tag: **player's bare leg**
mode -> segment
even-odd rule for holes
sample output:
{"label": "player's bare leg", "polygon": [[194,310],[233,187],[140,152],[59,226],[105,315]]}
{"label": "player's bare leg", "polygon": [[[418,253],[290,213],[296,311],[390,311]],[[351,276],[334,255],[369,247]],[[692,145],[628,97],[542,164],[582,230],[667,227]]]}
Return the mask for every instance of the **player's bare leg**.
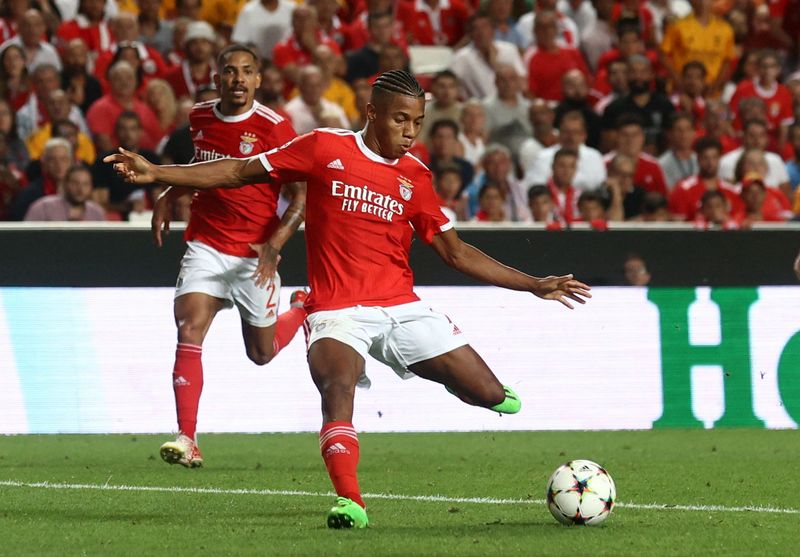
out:
{"label": "player's bare leg", "polygon": [[304,308],[305,301],[308,295],[305,290],[298,290],[292,293],[290,300],[290,309],[279,315],[276,323],[267,327],[258,327],[242,320],[242,332],[248,358],[257,365],[261,366],[270,362],[294,337],[307,315]]}
{"label": "player's bare leg", "polygon": [[202,293],[188,293],[177,297],[174,303],[174,315],[178,333],[178,342],[173,373],[173,381],[179,432],[175,440],[163,444],[160,449],[161,458],[171,464],[179,464],[191,468],[202,466],[203,460],[195,439],[198,407],[203,385],[202,352],[202,344],[215,316],[224,306],[224,301]]}
{"label": "player's bare leg", "polygon": [[308,357],[312,378],[320,393],[322,401],[323,427],[320,432],[320,449],[338,498],[336,504],[328,514],[327,525],[332,528],[362,528],[369,525],[357,479],[357,469],[359,457],[359,445],[357,435],[352,424],[353,408],[355,389],[359,378],[363,372],[365,362],[361,355],[348,345],[330,338],[322,338],[310,346]]}
{"label": "player's bare leg", "polygon": [[487,408],[506,413],[514,413],[519,411],[521,405],[517,396],[509,387],[504,387],[478,353],[470,345],[465,345],[449,352],[411,365],[408,369],[420,377],[443,384],[451,392],[468,404]]}

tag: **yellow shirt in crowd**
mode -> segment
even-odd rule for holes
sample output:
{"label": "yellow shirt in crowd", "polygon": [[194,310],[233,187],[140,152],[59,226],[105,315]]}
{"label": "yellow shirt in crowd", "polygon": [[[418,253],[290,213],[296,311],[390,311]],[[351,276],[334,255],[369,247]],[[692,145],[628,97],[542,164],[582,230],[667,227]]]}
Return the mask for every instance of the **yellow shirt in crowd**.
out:
{"label": "yellow shirt in crowd", "polygon": [[[32,133],[30,137],[26,140],[26,145],[31,159],[34,160],[40,159],[43,153],[45,144],[52,136],[52,128],[51,123],[46,123]],[[96,151],[91,139],[85,133],[78,131],[77,146],[75,157],[88,165],[92,165],[95,161],[96,157]]]}
{"label": "yellow shirt in crowd", "polygon": [[693,13],[667,27],[661,47],[665,56],[671,61],[676,70],[679,74],[686,63],[696,60],[703,63],[707,70],[707,83],[712,83],[717,79],[724,62],[735,59],[733,30],[729,24],[716,16],[712,16],[707,26],[700,23]]}

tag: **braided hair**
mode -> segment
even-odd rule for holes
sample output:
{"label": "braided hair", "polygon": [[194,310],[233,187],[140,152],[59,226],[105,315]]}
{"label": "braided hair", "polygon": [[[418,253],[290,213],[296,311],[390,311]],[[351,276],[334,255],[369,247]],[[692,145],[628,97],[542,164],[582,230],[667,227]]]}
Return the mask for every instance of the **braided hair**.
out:
{"label": "braided hair", "polygon": [[391,70],[380,74],[373,84],[372,91],[373,100],[377,96],[389,96],[397,94],[417,98],[424,98],[425,92],[413,75],[406,71],[402,70]]}

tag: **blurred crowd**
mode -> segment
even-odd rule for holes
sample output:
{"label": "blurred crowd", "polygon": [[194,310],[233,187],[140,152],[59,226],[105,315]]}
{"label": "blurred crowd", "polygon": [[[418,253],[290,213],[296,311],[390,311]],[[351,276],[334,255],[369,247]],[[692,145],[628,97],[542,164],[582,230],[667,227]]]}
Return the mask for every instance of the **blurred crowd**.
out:
{"label": "blurred crowd", "polygon": [[[215,53],[232,41],[251,45],[261,56],[262,68],[257,100],[290,119],[299,135],[319,127],[363,128],[371,83],[379,73],[393,69],[412,70],[427,92],[426,118],[413,153],[430,167],[443,208],[454,221],[539,222],[556,231],[581,221],[601,230],[618,221],[687,221],[700,228],[734,229],[795,219],[800,210],[800,8],[800,0],[339,0],[3,0],[0,10],[0,220],[147,220],[159,186],[135,187],[121,181],[101,158],[121,146],[161,163],[190,163],[194,154],[187,118],[193,104],[214,98]],[[187,220],[189,205],[177,205],[175,219]]]}

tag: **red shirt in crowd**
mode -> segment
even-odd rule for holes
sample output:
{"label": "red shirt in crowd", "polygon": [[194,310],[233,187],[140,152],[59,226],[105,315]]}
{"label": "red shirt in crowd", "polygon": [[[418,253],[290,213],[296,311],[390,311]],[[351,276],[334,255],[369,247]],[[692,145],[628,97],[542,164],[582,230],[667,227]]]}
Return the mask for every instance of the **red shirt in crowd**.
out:
{"label": "red shirt in crowd", "polygon": [[96,55],[111,49],[113,45],[113,36],[109,27],[108,22],[104,20],[96,24],[92,24],[84,15],[78,14],[74,20],[63,22],[58,28],[56,34],[61,46],[65,46],[71,39],[80,38],[86,43],[88,50]]}
{"label": "red shirt in crowd", "polygon": [[[636,168],[633,179],[635,185],[649,192],[657,192],[667,197],[667,188],[665,175],[657,159],[646,153],[641,153],[638,158]],[[604,156],[604,161],[607,168],[617,154],[615,151],[609,153]]]}
{"label": "red shirt in crowd", "polygon": [[[699,212],[703,194],[708,191],[699,176],[692,176],[681,181],[676,184],[669,198],[669,208],[671,213],[681,217],[686,221],[693,221]],[[740,188],[732,185],[720,179],[717,179],[718,188],[727,199],[731,209],[729,214],[735,214],[742,211],[744,207],[739,195]]]}
{"label": "red shirt in crowd", "polygon": [[528,64],[528,76],[529,90],[532,96],[551,101],[562,101],[562,76],[571,69],[578,69],[589,78],[590,74],[581,54],[577,49],[558,47],[556,51],[548,52],[538,48],[533,48]]}
{"label": "red shirt in crowd", "polygon": [[[128,110],[116,101],[110,94],[106,94],[92,104],[86,115],[86,120],[89,128],[94,135],[103,134],[109,136],[115,145],[119,145],[119,140],[116,134],[116,122],[120,114]],[[133,112],[139,115],[144,133],[141,142],[141,147],[148,150],[154,151],[162,138],[163,133],[158,120],[150,107],[145,103],[137,99],[133,99]]]}
{"label": "red shirt in crowd", "polygon": [[774,136],[781,126],[789,126],[794,120],[792,96],[787,87],[777,82],[769,89],[764,89],[754,80],[747,79],[740,82],[730,102],[731,111],[735,114],[734,123],[734,129],[741,130],[743,123],[739,117],[738,110],[739,103],[744,99],[751,97],[759,97],[765,102],[768,128],[770,134]]}
{"label": "red shirt in crowd", "polygon": [[454,45],[465,35],[467,22],[470,14],[469,10],[462,0],[440,0],[438,4],[438,10],[432,11],[424,0],[400,0],[397,6],[396,19],[401,22],[407,33],[409,44],[430,45]]}
{"label": "red shirt in crowd", "polygon": [[311,293],[305,307],[309,313],[355,306],[392,306],[419,300],[413,291],[413,274],[409,265],[409,251],[414,231],[425,243],[431,243],[435,235],[453,227],[440,207],[439,200],[433,188],[430,170],[412,155],[407,154],[398,159],[386,159],[367,148],[361,134],[343,130],[319,129],[296,139],[276,152],[259,156],[265,168],[277,182],[307,181],[307,199],[305,232]]}
{"label": "red shirt in crowd", "polygon": [[183,60],[179,65],[175,67],[166,74],[165,79],[173,89],[177,98],[186,96],[190,98],[194,99],[196,91],[203,86],[207,86],[213,83],[213,77],[216,72],[211,64],[202,80],[195,81],[192,76],[189,61]]}
{"label": "red shirt in crowd", "polygon": [[[191,217],[184,236],[187,241],[196,240],[204,243],[225,254],[242,257],[257,257],[256,253],[250,248],[249,243],[262,243],[268,239],[280,223],[276,213],[280,185],[252,184],[240,188],[204,190],[196,193],[191,204]],[[217,110],[218,100],[211,100],[194,106],[190,114],[190,131],[195,149],[194,161],[199,162],[231,157],[238,158],[246,157],[282,146],[294,138],[296,134],[290,122],[272,110],[255,101],[250,111],[240,115],[226,116]]]}

